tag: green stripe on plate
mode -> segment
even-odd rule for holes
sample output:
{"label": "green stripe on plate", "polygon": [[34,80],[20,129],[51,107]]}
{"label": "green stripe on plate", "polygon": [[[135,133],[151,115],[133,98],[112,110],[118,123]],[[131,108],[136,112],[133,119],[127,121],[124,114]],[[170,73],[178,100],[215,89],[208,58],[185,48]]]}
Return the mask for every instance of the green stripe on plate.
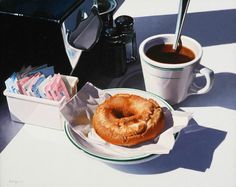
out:
{"label": "green stripe on plate", "polygon": [[74,145],[81,150],[89,155],[103,160],[119,162],[129,162],[136,161],[149,158],[150,157],[154,156],[153,154],[149,154],[143,155],[139,157],[133,157],[124,159],[120,159],[114,158],[116,159],[109,158],[105,156],[101,156],[96,153],[94,153],[90,151],[86,148],[79,144],[74,141],[73,136],[73,134],[72,136],[69,128],[67,122],[65,122],[64,126],[66,134],[69,139],[73,144]]}

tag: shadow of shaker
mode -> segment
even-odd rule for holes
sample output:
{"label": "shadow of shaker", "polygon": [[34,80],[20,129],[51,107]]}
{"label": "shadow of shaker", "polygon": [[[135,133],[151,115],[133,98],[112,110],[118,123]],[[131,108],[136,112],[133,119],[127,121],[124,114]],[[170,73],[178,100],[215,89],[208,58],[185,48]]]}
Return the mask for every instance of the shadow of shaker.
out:
{"label": "shadow of shaker", "polygon": [[128,173],[143,175],[150,174],[163,173],[171,171],[179,168],[183,168],[197,171],[204,172],[209,168],[210,168],[213,156],[216,149],[222,142],[225,138],[227,133],[223,131],[218,130],[201,126],[198,125],[195,120],[192,119],[187,127],[181,131],[177,140],[174,147],[169,154],[162,155],[148,162],[134,165],[117,165],[109,164],[109,166],[115,169]]}

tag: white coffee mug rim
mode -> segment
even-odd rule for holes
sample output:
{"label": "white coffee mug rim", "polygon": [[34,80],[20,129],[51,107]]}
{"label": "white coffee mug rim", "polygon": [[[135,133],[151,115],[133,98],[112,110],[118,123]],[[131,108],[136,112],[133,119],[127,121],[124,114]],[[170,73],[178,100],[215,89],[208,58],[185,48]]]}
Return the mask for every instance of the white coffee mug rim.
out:
{"label": "white coffee mug rim", "polygon": [[172,69],[178,69],[183,68],[187,66],[191,65],[197,62],[201,58],[203,51],[202,53],[202,48],[200,44],[195,40],[194,39],[184,35],[180,35],[182,36],[180,37],[188,40],[195,44],[198,47],[199,51],[196,57],[192,60],[186,63],[178,64],[167,64],[158,62],[153,60],[146,56],[145,52],[144,54],[144,49],[145,45],[147,42],[157,38],[166,38],[172,36],[174,36],[174,34],[157,34],[159,35],[154,35],[149,37],[142,41],[142,42],[139,47],[139,50],[140,58],[143,58],[144,61],[156,67]]}

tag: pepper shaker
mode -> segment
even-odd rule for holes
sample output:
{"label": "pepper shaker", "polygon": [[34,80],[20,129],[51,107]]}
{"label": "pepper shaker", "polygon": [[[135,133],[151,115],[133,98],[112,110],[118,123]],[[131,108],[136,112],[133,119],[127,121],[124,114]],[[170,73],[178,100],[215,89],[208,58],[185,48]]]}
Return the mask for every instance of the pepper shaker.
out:
{"label": "pepper shaker", "polygon": [[118,31],[116,27],[111,27],[113,28],[106,28],[104,32],[103,40],[102,45],[102,56],[101,54],[102,60],[101,59],[102,65],[103,73],[111,77],[118,77],[122,75],[126,72],[127,68],[127,59],[126,54],[125,41],[123,36],[124,35],[119,32]]}
{"label": "pepper shaker", "polygon": [[117,28],[118,32],[119,32],[123,35],[126,48],[127,63],[134,62],[137,60],[137,48],[136,39],[136,35],[133,25],[134,27],[134,22],[133,18],[127,15],[123,15],[118,17],[115,19],[115,24]]}

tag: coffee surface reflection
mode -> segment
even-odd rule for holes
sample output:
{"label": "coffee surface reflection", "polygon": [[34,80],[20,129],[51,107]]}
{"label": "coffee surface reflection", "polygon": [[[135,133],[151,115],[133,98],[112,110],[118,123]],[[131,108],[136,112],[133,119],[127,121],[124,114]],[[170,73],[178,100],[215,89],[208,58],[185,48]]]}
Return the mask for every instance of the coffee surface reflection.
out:
{"label": "coffee surface reflection", "polygon": [[195,53],[194,55],[193,51],[188,48],[180,45],[176,51],[172,49],[172,44],[158,44],[160,45],[156,45],[149,48],[146,53],[147,57],[148,57],[153,60],[161,63],[172,64],[179,64],[186,63],[194,59],[195,57]]}

